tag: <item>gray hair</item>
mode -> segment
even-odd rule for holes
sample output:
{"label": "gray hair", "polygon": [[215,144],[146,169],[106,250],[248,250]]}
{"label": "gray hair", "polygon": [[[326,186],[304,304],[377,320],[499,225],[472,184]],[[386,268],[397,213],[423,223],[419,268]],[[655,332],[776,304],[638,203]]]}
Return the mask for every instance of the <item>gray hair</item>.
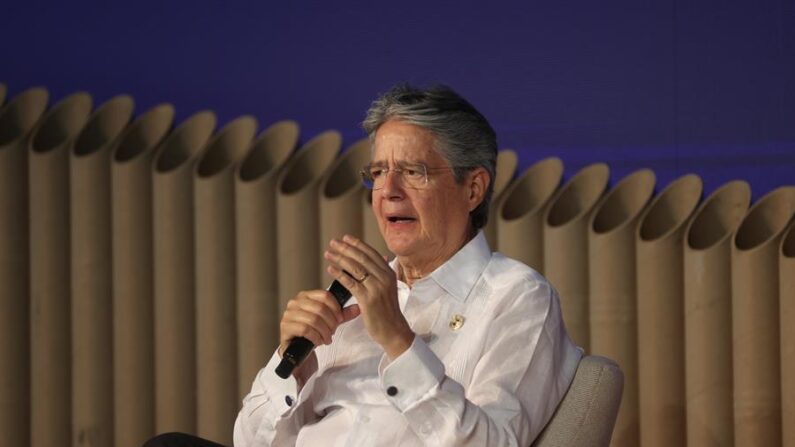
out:
{"label": "gray hair", "polygon": [[453,169],[454,177],[459,184],[463,182],[467,172],[480,167],[489,172],[490,180],[482,202],[470,214],[470,220],[474,229],[481,229],[487,222],[495,177],[497,152],[496,134],[484,116],[467,101],[447,86],[435,86],[425,89],[416,88],[406,84],[398,84],[374,101],[368,111],[362,125],[372,141],[378,128],[387,121],[395,119],[424,128],[434,136],[435,148]]}

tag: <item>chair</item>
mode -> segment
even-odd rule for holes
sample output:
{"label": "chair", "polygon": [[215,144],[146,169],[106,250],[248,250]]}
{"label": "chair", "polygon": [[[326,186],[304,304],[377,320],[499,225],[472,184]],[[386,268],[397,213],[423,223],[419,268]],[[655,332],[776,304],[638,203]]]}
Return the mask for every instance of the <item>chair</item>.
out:
{"label": "chair", "polygon": [[541,447],[608,446],[610,442],[622,396],[624,380],[623,372],[615,362],[605,357],[589,355],[581,359],[571,385],[552,417],[531,447]]}

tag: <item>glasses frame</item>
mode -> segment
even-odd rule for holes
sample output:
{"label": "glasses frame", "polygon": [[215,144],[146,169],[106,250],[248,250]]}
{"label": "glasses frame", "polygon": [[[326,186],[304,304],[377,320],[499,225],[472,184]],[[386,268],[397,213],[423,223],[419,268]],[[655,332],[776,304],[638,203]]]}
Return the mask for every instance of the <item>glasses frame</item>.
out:
{"label": "glasses frame", "polygon": [[[398,174],[402,185],[411,189],[421,189],[425,188],[429,181],[429,174],[435,171],[448,170],[452,170],[465,167],[454,166],[436,167],[430,167],[420,162],[414,163],[404,163],[392,168],[385,166],[381,167],[384,171],[382,175],[384,183],[388,175],[391,172]],[[382,189],[384,185],[376,186],[376,180],[372,178],[371,172],[373,165],[367,163],[359,172],[362,178],[362,182],[367,189],[374,190]],[[404,172],[411,169],[416,170],[421,171],[423,175],[423,179],[422,183],[418,185],[414,185],[407,181]]]}

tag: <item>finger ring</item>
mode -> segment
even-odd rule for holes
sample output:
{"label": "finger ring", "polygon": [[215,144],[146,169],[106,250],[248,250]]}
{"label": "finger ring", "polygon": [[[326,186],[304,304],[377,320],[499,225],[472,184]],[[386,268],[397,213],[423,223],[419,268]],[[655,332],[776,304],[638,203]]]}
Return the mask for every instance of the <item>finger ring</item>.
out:
{"label": "finger ring", "polygon": [[365,272],[362,278],[357,280],[360,283],[364,282],[369,276],[370,276],[368,272]]}

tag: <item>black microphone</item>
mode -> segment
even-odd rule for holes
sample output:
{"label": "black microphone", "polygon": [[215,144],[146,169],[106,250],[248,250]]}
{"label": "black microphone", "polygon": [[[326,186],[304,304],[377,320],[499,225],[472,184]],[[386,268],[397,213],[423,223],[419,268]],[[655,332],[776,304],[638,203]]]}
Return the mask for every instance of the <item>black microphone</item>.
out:
{"label": "black microphone", "polygon": [[[314,347],[314,344],[309,340],[303,337],[297,337],[292,339],[283,354],[282,359],[275,371],[278,376],[284,379],[288,378],[296,367],[301,364]],[[342,308],[351,296],[351,292],[342,285],[335,279],[328,289]]]}

